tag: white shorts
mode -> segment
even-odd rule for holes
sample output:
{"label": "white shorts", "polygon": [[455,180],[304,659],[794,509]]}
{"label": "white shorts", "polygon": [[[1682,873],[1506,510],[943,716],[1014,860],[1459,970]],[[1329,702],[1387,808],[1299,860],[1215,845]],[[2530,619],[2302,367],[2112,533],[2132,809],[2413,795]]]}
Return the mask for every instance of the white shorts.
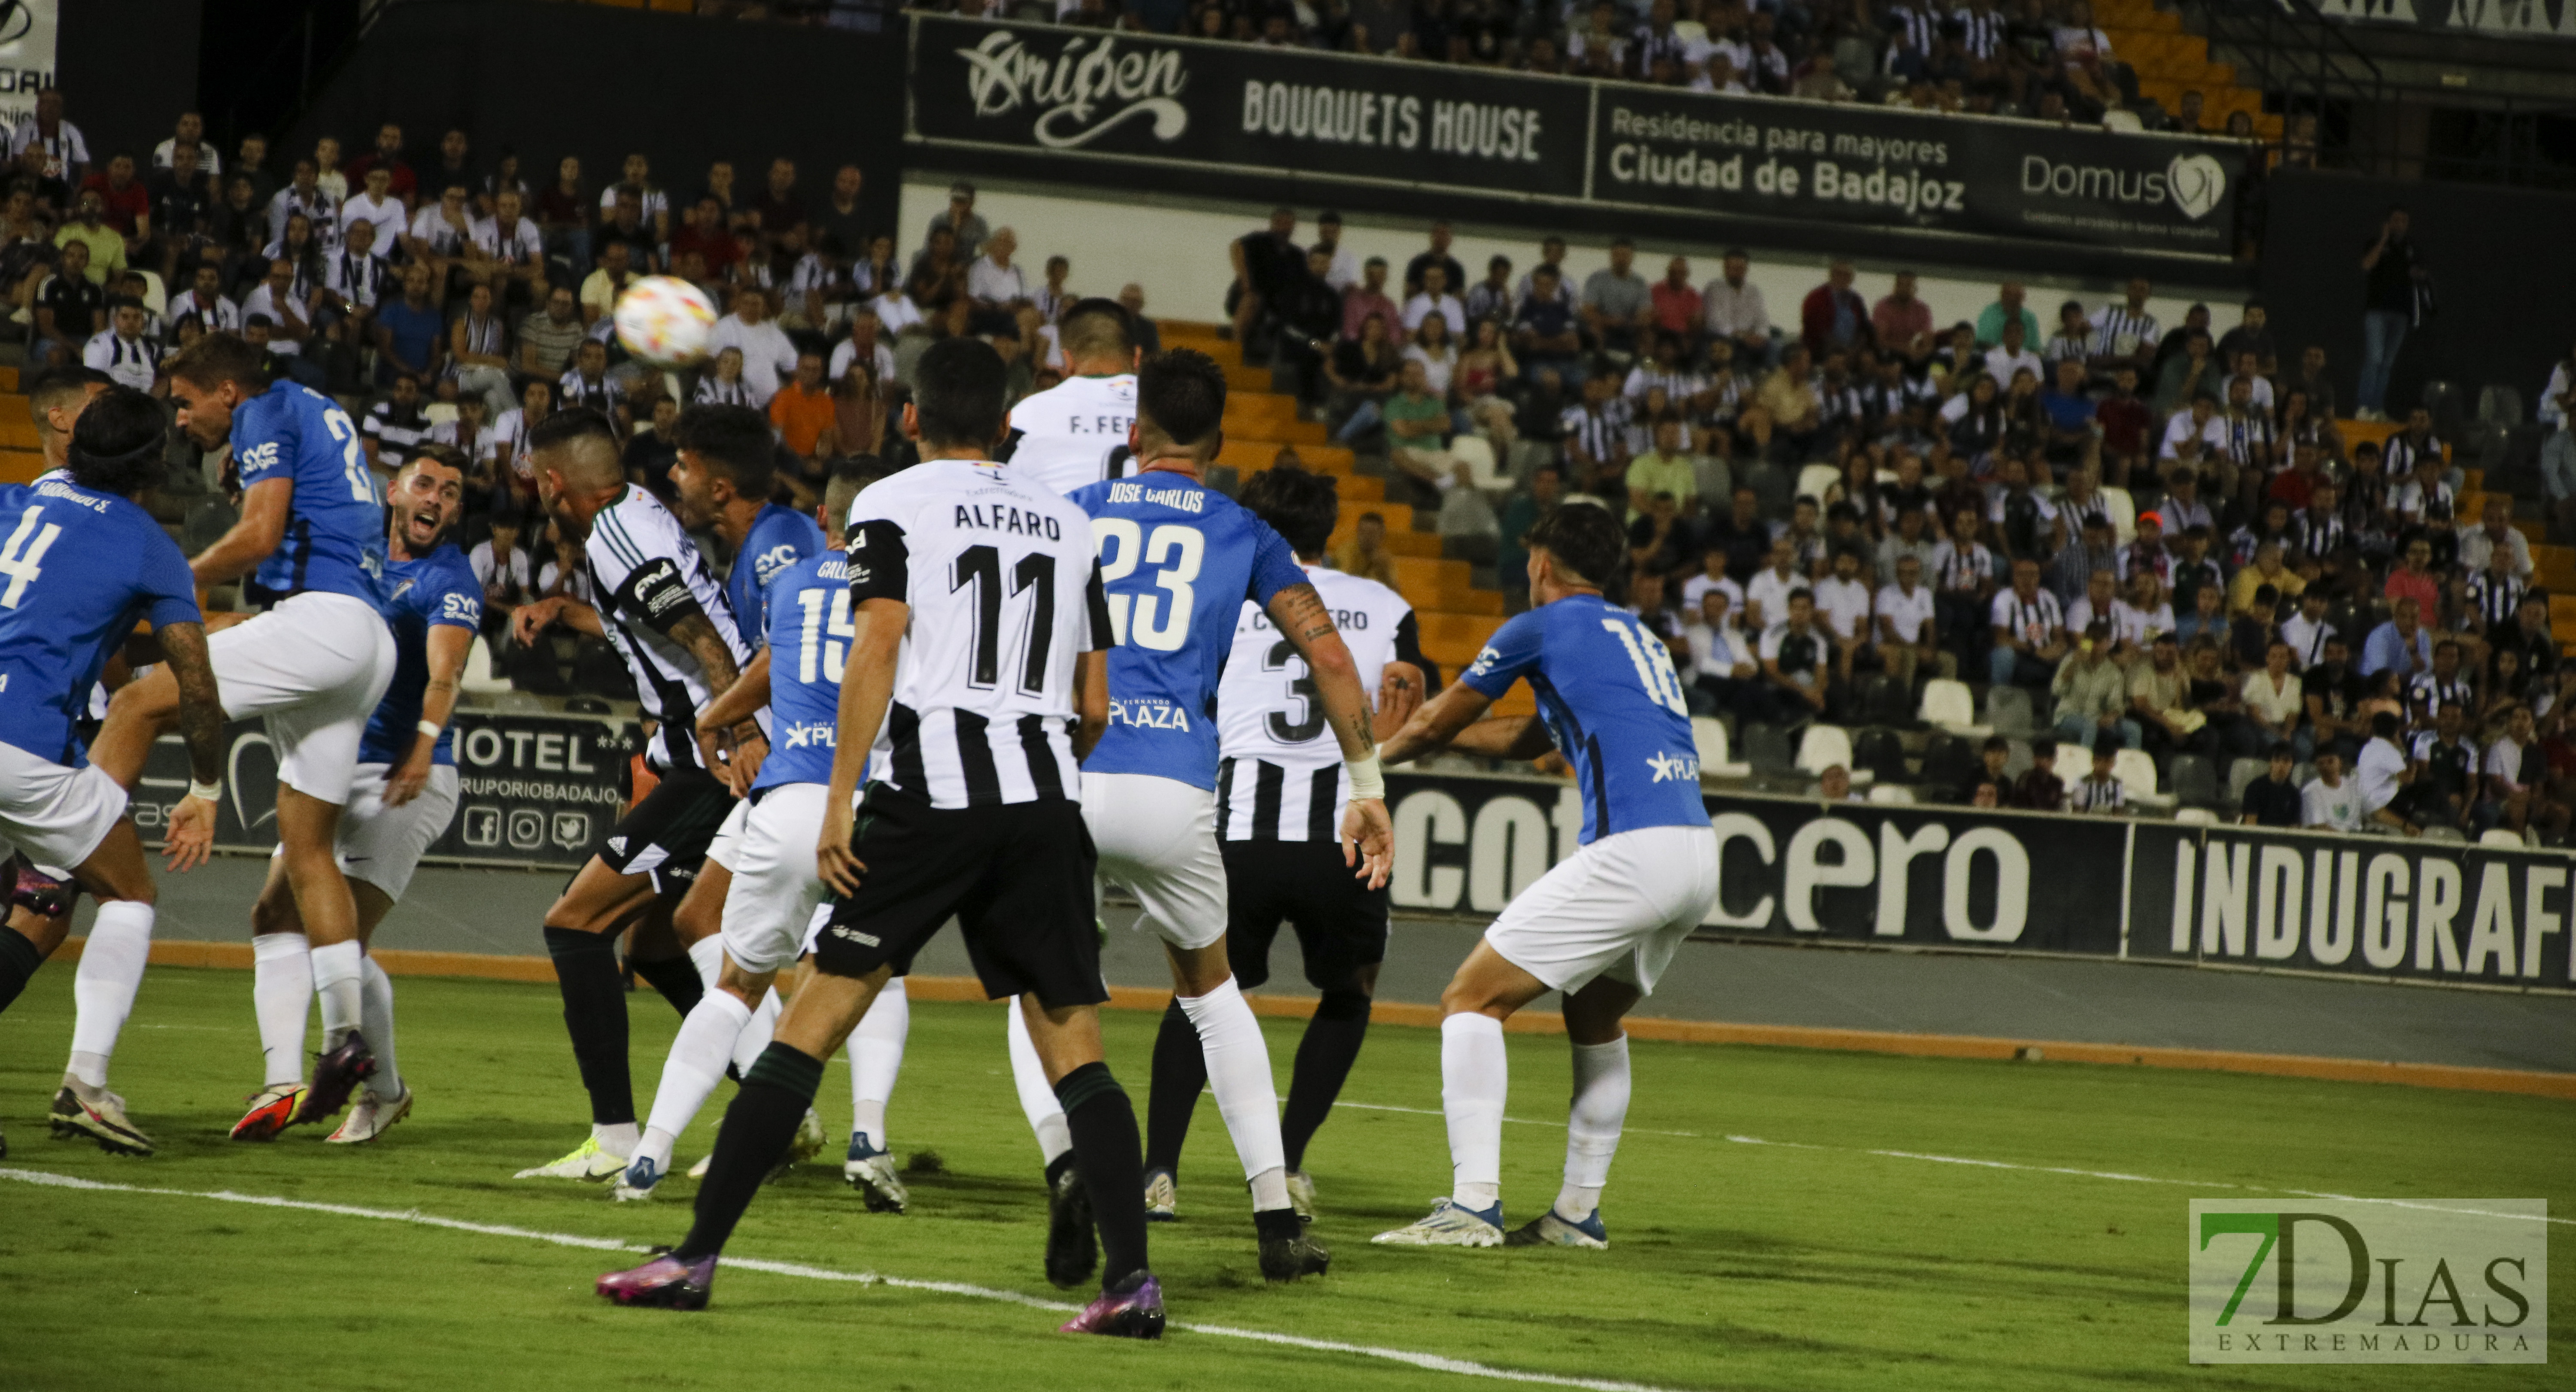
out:
{"label": "white shorts", "polygon": [[75,868],[88,859],[126,812],[127,792],[94,764],[72,769],[5,743],[0,743],[0,864],[17,851],[49,870]]}
{"label": "white shorts", "polygon": [[[397,902],[402,898],[423,854],[450,825],[458,804],[459,776],[455,766],[433,766],[419,795],[399,807],[387,807],[382,799],[391,766],[379,763],[358,764],[340,823],[336,852],[341,869],[348,878],[368,882]],[[272,859],[283,855],[282,845],[272,852]]]}
{"label": "white shorts", "polygon": [[1551,988],[1570,994],[1603,974],[1649,993],[1685,937],[1699,924],[1718,894],[1718,847],[1712,831],[1705,825],[1650,827],[1612,834],[1578,850],[1512,899],[1484,936],[1495,951]]}
{"label": "white shorts", "polygon": [[753,805],[747,798],[737,801],[709,843],[705,853],[706,859],[720,866],[730,873],[735,869],[742,835]]}
{"label": "white shorts", "polygon": [[370,604],[336,593],[308,592],[291,596],[267,612],[210,635],[207,645],[227,718],[265,717],[268,735],[277,757],[279,781],[319,800],[344,806],[349,802],[364,728],[396,672],[396,644],[383,618]]}
{"label": "white shorts", "polygon": [[1170,945],[1182,949],[1204,948],[1223,936],[1228,920],[1226,875],[1216,836],[1213,792],[1153,775],[1085,772],[1082,793],[1084,815],[1097,852],[1099,880],[1134,893],[1143,909],[1137,926],[1148,927]]}
{"label": "white shorts", "polygon": [[761,793],[757,804],[742,802],[726,825],[740,821],[739,836],[731,850],[733,875],[724,906],[721,929],[726,956],[747,972],[757,974],[780,970],[794,963],[806,943],[827,890],[818,875],[816,852],[828,788],[820,783],[779,784]]}

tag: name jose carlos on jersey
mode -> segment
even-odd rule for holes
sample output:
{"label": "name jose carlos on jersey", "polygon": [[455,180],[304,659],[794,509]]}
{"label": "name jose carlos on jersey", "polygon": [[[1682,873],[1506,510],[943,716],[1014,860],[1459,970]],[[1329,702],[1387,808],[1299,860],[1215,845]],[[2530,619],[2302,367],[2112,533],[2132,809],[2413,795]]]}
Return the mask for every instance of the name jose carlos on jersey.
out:
{"label": "name jose carlos on jersey", "polygon": [[1205,495],[1197,490],[1184,488],[1151,488],[1138,482],[1112,482],[1108,502],[1115,504],[1123,503],[1156,505],[1194,513],[1203,512],[1205,504]]}

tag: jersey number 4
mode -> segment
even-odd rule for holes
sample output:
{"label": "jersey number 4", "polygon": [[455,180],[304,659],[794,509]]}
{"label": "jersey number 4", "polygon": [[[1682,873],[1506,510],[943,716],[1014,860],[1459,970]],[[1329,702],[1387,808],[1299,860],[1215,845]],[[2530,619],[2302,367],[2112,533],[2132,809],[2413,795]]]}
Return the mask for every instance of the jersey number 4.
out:
{"label": "jersey number 4", "polygon": [[1162,567],[1153,578],[1159,592],[1132,595],[1112,592],[1107,597],[1115,640],[1159,652],[1176,652],[1185,645],[1194,608],[1193,584],[1202,566],[1205,536],[1198,528],[1176,524],[1158,525],[1148,536],[1137,522],[1121,518],[1095,518],[1092,524],[1104,587],[1112,587],[1144,565]]}
{"label": "jersey number 4", "polygon": [[39,524],[43,507],[34,506],[25,511],[19,524],[0,551],[0,576],[7,576],[6,590],[0,590],[0,607],[18,609],[27,586],[40,576],[39,564],[62,530],[60,524]]}
{"label": "jersey number 4", "polygon": [[[1004,604],[1004,573],[996,547],[976,544],[959,553],[952,566],[951,593],[972,587],[974,592],[971,685],[975,690],[993,689],[1000,673],[1000,644]],[[1021,658],[1016,689],[1029,696],[1044,696],[1054,620],[1056,558],[1044,552],[1031,552],[1010,568],[1009,598],[1026,597],[1024,621],[1018,629]]]}

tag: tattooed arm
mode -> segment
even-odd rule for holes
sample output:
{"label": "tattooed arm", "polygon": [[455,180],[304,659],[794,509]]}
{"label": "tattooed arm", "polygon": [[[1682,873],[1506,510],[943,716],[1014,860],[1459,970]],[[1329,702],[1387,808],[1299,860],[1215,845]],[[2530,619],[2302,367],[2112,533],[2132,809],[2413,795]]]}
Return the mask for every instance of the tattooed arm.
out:
{"label": "tattooed arm", "polygon": [[[1352,767],[1354,791],[1346,809],[1341,832],[1346,864],[1353,864],[1372,890],[1384,884],[1391,866],[1392,836],[1371,722],[1372,709],[1349,652],[1320,596],[1310,583],[1301,582],[1279,589],[1265,607],[1274,625],[1307,663],[1327,718],[1334,731],[1346,765]],[[1362,778],[1380,785],[1374,795],[1362,791]]]}
{"label": "tattooed arm", "polygon": [[[204,785],[220,784],[224,769],[223,710],[201,623],[179,622],[162,625],[154,635],[177,682],[179,695],[177,722],[189,753],[192,781]],[[187,871],[204,862],[210,852],[216,809],[212,802],[192,796],[182,800],[167,826],[165,850],[171,870]]]}

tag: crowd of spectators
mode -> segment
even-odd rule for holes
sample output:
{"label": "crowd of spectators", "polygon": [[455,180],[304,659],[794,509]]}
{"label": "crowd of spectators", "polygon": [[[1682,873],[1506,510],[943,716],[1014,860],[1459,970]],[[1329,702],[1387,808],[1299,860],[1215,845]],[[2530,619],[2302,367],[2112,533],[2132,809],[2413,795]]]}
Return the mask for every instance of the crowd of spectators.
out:
{"label": "crowd of spectators", "polygon": [[[852,163],[817,181],[778,158],[752,183],[718,161],[684,194],[658,183],[648,155],[628,154],[613,180],[594,183],[574,156],[546,164],[476,151],[462,129],[415,149],[397,124],[374,130],[356,159],[328,136],[309,154],[280,159],[256,133],[220,151],[192,111],[155,150],[92,155],[55,89],[16,134],[0,220],[0,282],[12,295],[31,370],[81,361],[139,389],[166,395],[162,359],[209,332],[236,332],[265,350],[271,374],[334,395],[357,421],[367,461],[386,478],[423,445],[449,446],[468,463],[467,545],[487,588],[487,631],[506,658],[509,612],[530,599],[581,592],[585,572],[540,511],[527,443],[532,427],[565,406],[600,410],[625,440],[631,481],[674,503],[672,423],[688,403],[727,403],[766,411],[778,435],[781,500],[812,508],[835,457],[879,454],[899,467],[912,447],[894,430],[911,365],[939,338],[970,333],[991,339],[1012,365],[1014,398],[1062,379],[1052,322],[1074,298],[1064,257],[1023,271],[1014,230],[987,226],[967,185],[905,246],[861,211],[862,170]],[[673,275],[700,287],[720,312],[704,364],[670,371],[630,358],[614,331],[613,306],[639,276]],[[170,491],[212,506],[236,489],[227,460],[189,455]],[[510,675],[537,690],[563,687],[541,654]],[[1150,340],[1140,285],[1119,293]],[[623,684],[615,662],[596,663],[600,684]],[[220,518],[189,521],[191,534],[222,526]]]}
{"label": "crowd of spectators", "polygon": [[[2562,666],[2527,541],[2500,491],[2461,515],[2465,476],[2421,409],[2385,438],[2348,440],[2322,348],[2280,345],[2259,301],[2160,323],[2144,278],[2103,302],[2065,301],[2045,316],[2012,281],[1973,320],[1939,324],[1904,271],[1867,293],[1844,261],[1775,322],[1740,248],[1705,282],[1677,255],[1650,282],[1627,241],[1613,242],[1608,266],[1576,279],[1550,239],[1525,270],[1496,255],[1475,279],[1452,256],[1445,224],[1404,266],[1348,254],[1329,212],[1302,248],[1286,208],[1235,243],[1234,331],[1294,372],[1342,442],[1386,457],[1391,477],[1438,516],[1452,555],[1492,555],[1505,588],[1521,583],[1519,540],[1548,508],[1587,503],[1621,511],[1632,538],[1630,604],[1669,645],[1695,712],[1778,726],[1864,723],[1863,685],[1892,679],[1910,702],[1936,676],[2026,691],[2055,739],[2102,758],[2137,747],[2169,771],[2176,755],[2313,764],[2328,822],[2564,832],[2576,778],[2576,747],[2565,738],[2576,664]],[[2342,815],[2347,773],[2360,810]]]}

